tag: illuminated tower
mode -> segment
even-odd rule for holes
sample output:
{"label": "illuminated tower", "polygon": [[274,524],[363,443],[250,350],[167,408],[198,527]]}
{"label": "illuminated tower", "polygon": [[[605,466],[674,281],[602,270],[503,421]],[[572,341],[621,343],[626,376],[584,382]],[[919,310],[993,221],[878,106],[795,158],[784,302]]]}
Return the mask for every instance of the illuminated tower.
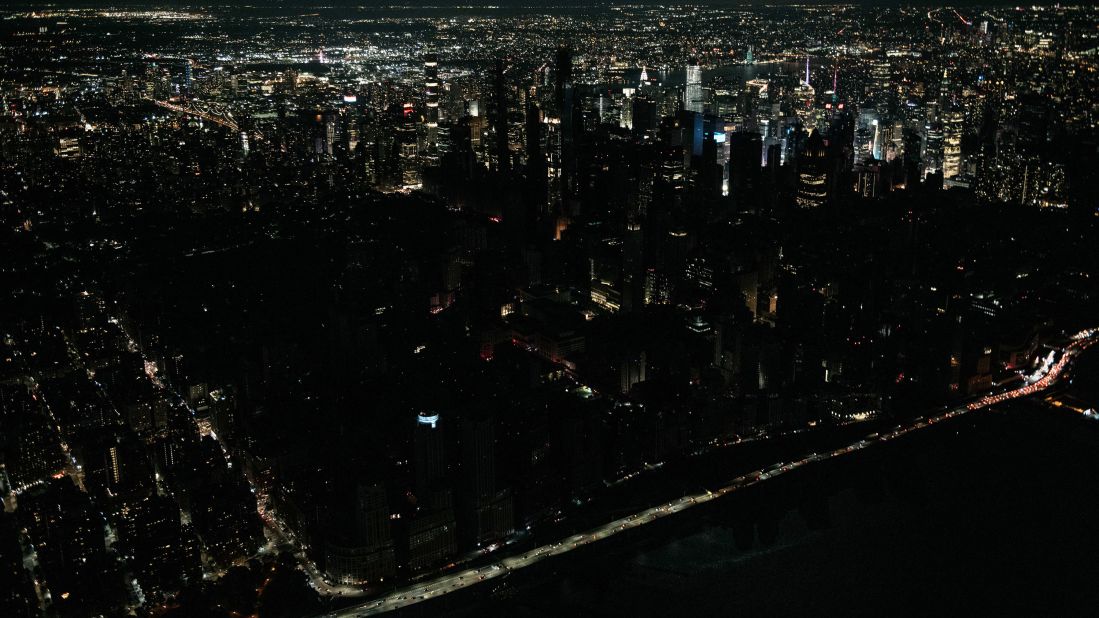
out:
{"label": "illuminated tower", "polygon": [[438,61],[435,51],[429,51],[424,57],[425,95],[426,112],[425,117],[425,144],[428,152],[433,153],[437,150],[438,142],[439,100]]}
{"label": "illuminated tower", "polygon": [[831,93],[831,102],[834,104],[838,103],[839,99],[838,90],[838,71],[839,57],[836,56],[833,67],[833,83]]}
{"label": "illuminated tower", "polygon": [[881,118],[876,108],[868,107],[861,109],[857,119],[854,142],[854,163],[861,163],[868,158],[877,159],[882,159],[882,151]]}
{"label": "illuminated tower", "polygon": [[809,136],[806,147],[801,154],[798,163],[799,178],[796,202],[800,208],[816,208],[824,205],[827,199],[827,165],[828,161],[826,145],[820,132],[815,130]]}
{"label": "illuminated tower", "polygon": [[703,110],[701,69],[696,58],[691,58],[686,68],[686,85],[684,93],[684,109],[701,114]]}
{"label": "illuminated tower", "polygon": [[953,178],[959,176],[962,170],[961,151],[961,142],[963,130],[963,112],[958,109],[951,109],[942,114],[942,140],[943,158],[942,169],[944,178]]}
{"label": "illuminated tower", "polygon": [[923,139],[921,158],[923,165],[923,172],[925,176],[943,171],[944,141],[943,124],[938,121],[928,121],[925,125]]}
{"label": "illuminated tower", "polygon": [[888,115],[894,106],[894,94],[892,86],[891,66],[887,60],[871,60],[870,65],[870,82],[866,94],[876,102],[878,107]]}

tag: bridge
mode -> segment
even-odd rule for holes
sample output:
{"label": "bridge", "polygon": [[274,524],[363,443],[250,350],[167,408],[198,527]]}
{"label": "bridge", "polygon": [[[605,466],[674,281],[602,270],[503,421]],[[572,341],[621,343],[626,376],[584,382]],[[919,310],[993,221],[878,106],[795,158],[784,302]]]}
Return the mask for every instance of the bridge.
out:
{"label": "bridge", "polygon": [[227,128],[235,132],[239,130],[239,125],[228,112],[219,112],[215,110],[208,111],[200,108],[194,102],[190,102],[186,105],[180,105],[165,101],[146,97],[147,100],[162,108],[182,114],[194,116],[217,125]]}

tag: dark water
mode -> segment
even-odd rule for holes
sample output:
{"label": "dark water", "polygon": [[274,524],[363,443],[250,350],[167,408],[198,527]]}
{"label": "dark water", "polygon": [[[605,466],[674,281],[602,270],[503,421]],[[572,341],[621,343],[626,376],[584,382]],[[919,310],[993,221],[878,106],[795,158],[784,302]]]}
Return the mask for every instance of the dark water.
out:
{"label": "dark water", "polygon": [[[724,515],[708,513],[689,526],[563,562],[551,572],[519,580],[468,607],[450,608],[448,616],[498,616],[892,615],[979,614],[1062,616],[1094,615],[1099,603],[1099,422],[1026,401],[971,417],[941,430],[937,428],[903,444],[888,444],[869,460],[854,466],[834,466],[822,477],[829,485],[825,523],[811,528],[796,507],[778,514],[778,536],[771,545],[741,549]],[[1072,390],[1092,394],[1098,382],[1099,364],[1092,353],[1078,369]]]}
{"label": "dark water", "polygon": [[[788,74],[797,70],[799,65],[791,63],[764,62],[750,65],[742,64],[729,64],[703,70],[702,75],[703,83],[709,83],[714,79],[719,78],[737,86],[742,86],[747,80],[778,75],[781,72]],[[674,86],[686,84],[686,70],[684,66],[670,67],[666,83]],[[662,78],[659,69],[650,67],[649,70],[651,78],[658,79]],[[627,72],[627,77],[633,77],[632,72]],[[640,75],[640,68],[633,73]]]}
{"label": "dark water", "polygon": [[1099,404],[1099,350],[1086,352],[1077,362],[1070,377],[1070,383],[1065,390],[1068,395],[1094,407]]}

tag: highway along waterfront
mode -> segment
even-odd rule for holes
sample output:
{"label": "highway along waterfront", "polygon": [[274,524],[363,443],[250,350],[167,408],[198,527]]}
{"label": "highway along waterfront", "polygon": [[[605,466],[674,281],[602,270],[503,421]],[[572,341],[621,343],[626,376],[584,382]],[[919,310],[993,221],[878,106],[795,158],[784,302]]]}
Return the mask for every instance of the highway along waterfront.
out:
{"label": "highway along waterfront", "polygon": [[1028,400],[999,405],[987,414],[971,415],[842,461],[838,459],[774,481],[770,491],[753,500],[729,497],[728,506],[711,513],[684,513],[677,524],[571,557],[525,578],[516,572],[507,586],[467,604],[409,616],[439,615],[454,618],[494,615],[536,617],[567,616],[842,616],[983,615],[1090,616],[1099,599],[1093,559],[1099,554],[1099,456],[1092,447],[1099,434],[1099,423]]}
{"label": "highway along waterfront", "polygon": [[[1049,611],[1096,592],[1088,581],[1093,570],[1076,570],[1073,558],[1093,544],[1098,466],[1086,440],[1072,441],[1056,435],[1099,431],[1099,422],[1084,414],[1071,415],[1040,397],[1043,393],[1073,388],[1061,382],[1090,380],[1072,362],[1098,335],[1093,329],[1075,336],[1046,367],[1024,384],[854,441],[845,446],[774,464],[698,490],[488,564],[448,573],[330,615],[363,616],[399,610],[401,615],[626,615],[696,615],[738,608],[752,612],[903,613],[921,607],[992,607],[1041,598]],[[986,592],[1004,587],[988,578],[1029,575],[1007,598],[988,600]],[[1046,598],[1051,578],[1076,595]],[[1046,549],[1066,560],[1042,559]],[[1080,507],[1060,515],[1063,502]],[[729,591],[727,600],[710,587]]]}

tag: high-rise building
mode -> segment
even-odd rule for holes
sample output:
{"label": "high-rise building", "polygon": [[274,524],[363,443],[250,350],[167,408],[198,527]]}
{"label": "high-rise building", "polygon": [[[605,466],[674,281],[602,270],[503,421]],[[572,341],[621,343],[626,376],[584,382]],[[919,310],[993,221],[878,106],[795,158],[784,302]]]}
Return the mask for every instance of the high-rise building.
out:
{"label": "high-rise building", "polygon": [[328,541],[326,548],[326,572],[335,579],[347,583],[380,582],[394,575],[396,569],[395,550],[392,538],[389,508],[385,487],[379,484],[359,484],[356,494],[356,531],[354,542],[346,546]]}
{"label": "high-rise building", "polygon": [[491,125],[494,131],[497,169],[500,173],[507,173],[510,169],[510,152],[507,129],[508,101],[504,75],[505,67],[502,58],[497,58],[495,62],[493,100],[494,104],[491,119]]}
{"label": "high-rise building", "polygon": [[921,159],[923,167],[923,175],[926,176],[942,172],[943,167],[944,139],[943,126],[941,122],[933,121],[926,124],[924,128],[924,137],[922,147]]}
{"label": "high-rise building", "polygon": [[6,429],[11,431],[5,454],[9,479],[17,492],[26,487],[42,482],[61,469],[64,464],[58,435],[45,416],[32,413],[23,413],[16,415],[10,415],[4,419]]}
{"label": "high-rise building", "polygon": [[440,489],[447,479],[448,469],[442,428],[439,413],[423,411],[417,415],[414,433],[414,446],[416,481],[416,491],[421,501],[428,500],[433,493]]}
{"label": "high-rise building", "polygon": [[860,110],[855,130],[854,157],[853,163],[860,163],[869,158],[882,159],[882,129],[880,116],[876,108],[868,107]]}
{"label": "high-rise building", "polygon": [[823,205],[827,198],[827,152],[826,145],[819,131],[813,131],[810,135],[807,143],[798,161],[799,184],[796,200],[799,207],[804,208],[814,208]]}
{"label": "high-rise building", "polygon": [[871,80],[868,89],[867,95],[875,101],[884,110],[888,111],[892,103],[892,80],[890,63],[885,59],[872,61],[870,65]]}
{"label": "high-rise building", "polygon": [[425,143],[427,152],[430,157],[438,150],[438,124],[440,119],[439,102],[439,92],[438,63],[437,54],[432,51],[424,55],[425,96],[425,114],[424,118],[425,130]]}
{"label": "high-rise building", "polygon": [[942,116],[942,138],[943,160],[942,167],[944,179],[950,179],[958,176],[962,173],[961,145],[963,130],[963,112],[959,109],[952,109],[945,112]]}
{"label": "high-rise building", "polygon": [[691,58],[686,68],[686,84],[684,92],[684,97],[683,106],[686,110],[698,113],[703,113],[703,108],[702,79],[701,68],[698,62],[697,58]]}
{"label": "high-rise building", "polygon": [[565,84],[572,84],[573,61],[571,49],[567,46],[561,46],[556,51],[555,63],[554,67],[555,85],[554,93],[559,105],[564,95]]}
{"label": "high-rise building", "polygon": [[762,140],[757,132],[735,132],[728,135],[730,158],[730,195],[745,208],[758,199],[758,191],[761,185]]}
{"label": "high-rise building", "polygon": [[408,525],[408,566],[413,572],[443,563],[453,556],[457,547],[453,509],[448,503],[445,507],[420,512]]}
{"label": "high-rise building", "polygon": [[175,590],[183,581],[197,579],[200,574],[198,543],[192,531],[181,524],[180,509],[171,498],[154,494],[149,496],[123,501],[115,514],[114,523],[123,547],[128,551],[128,565],[135,571],[144,592]]}

